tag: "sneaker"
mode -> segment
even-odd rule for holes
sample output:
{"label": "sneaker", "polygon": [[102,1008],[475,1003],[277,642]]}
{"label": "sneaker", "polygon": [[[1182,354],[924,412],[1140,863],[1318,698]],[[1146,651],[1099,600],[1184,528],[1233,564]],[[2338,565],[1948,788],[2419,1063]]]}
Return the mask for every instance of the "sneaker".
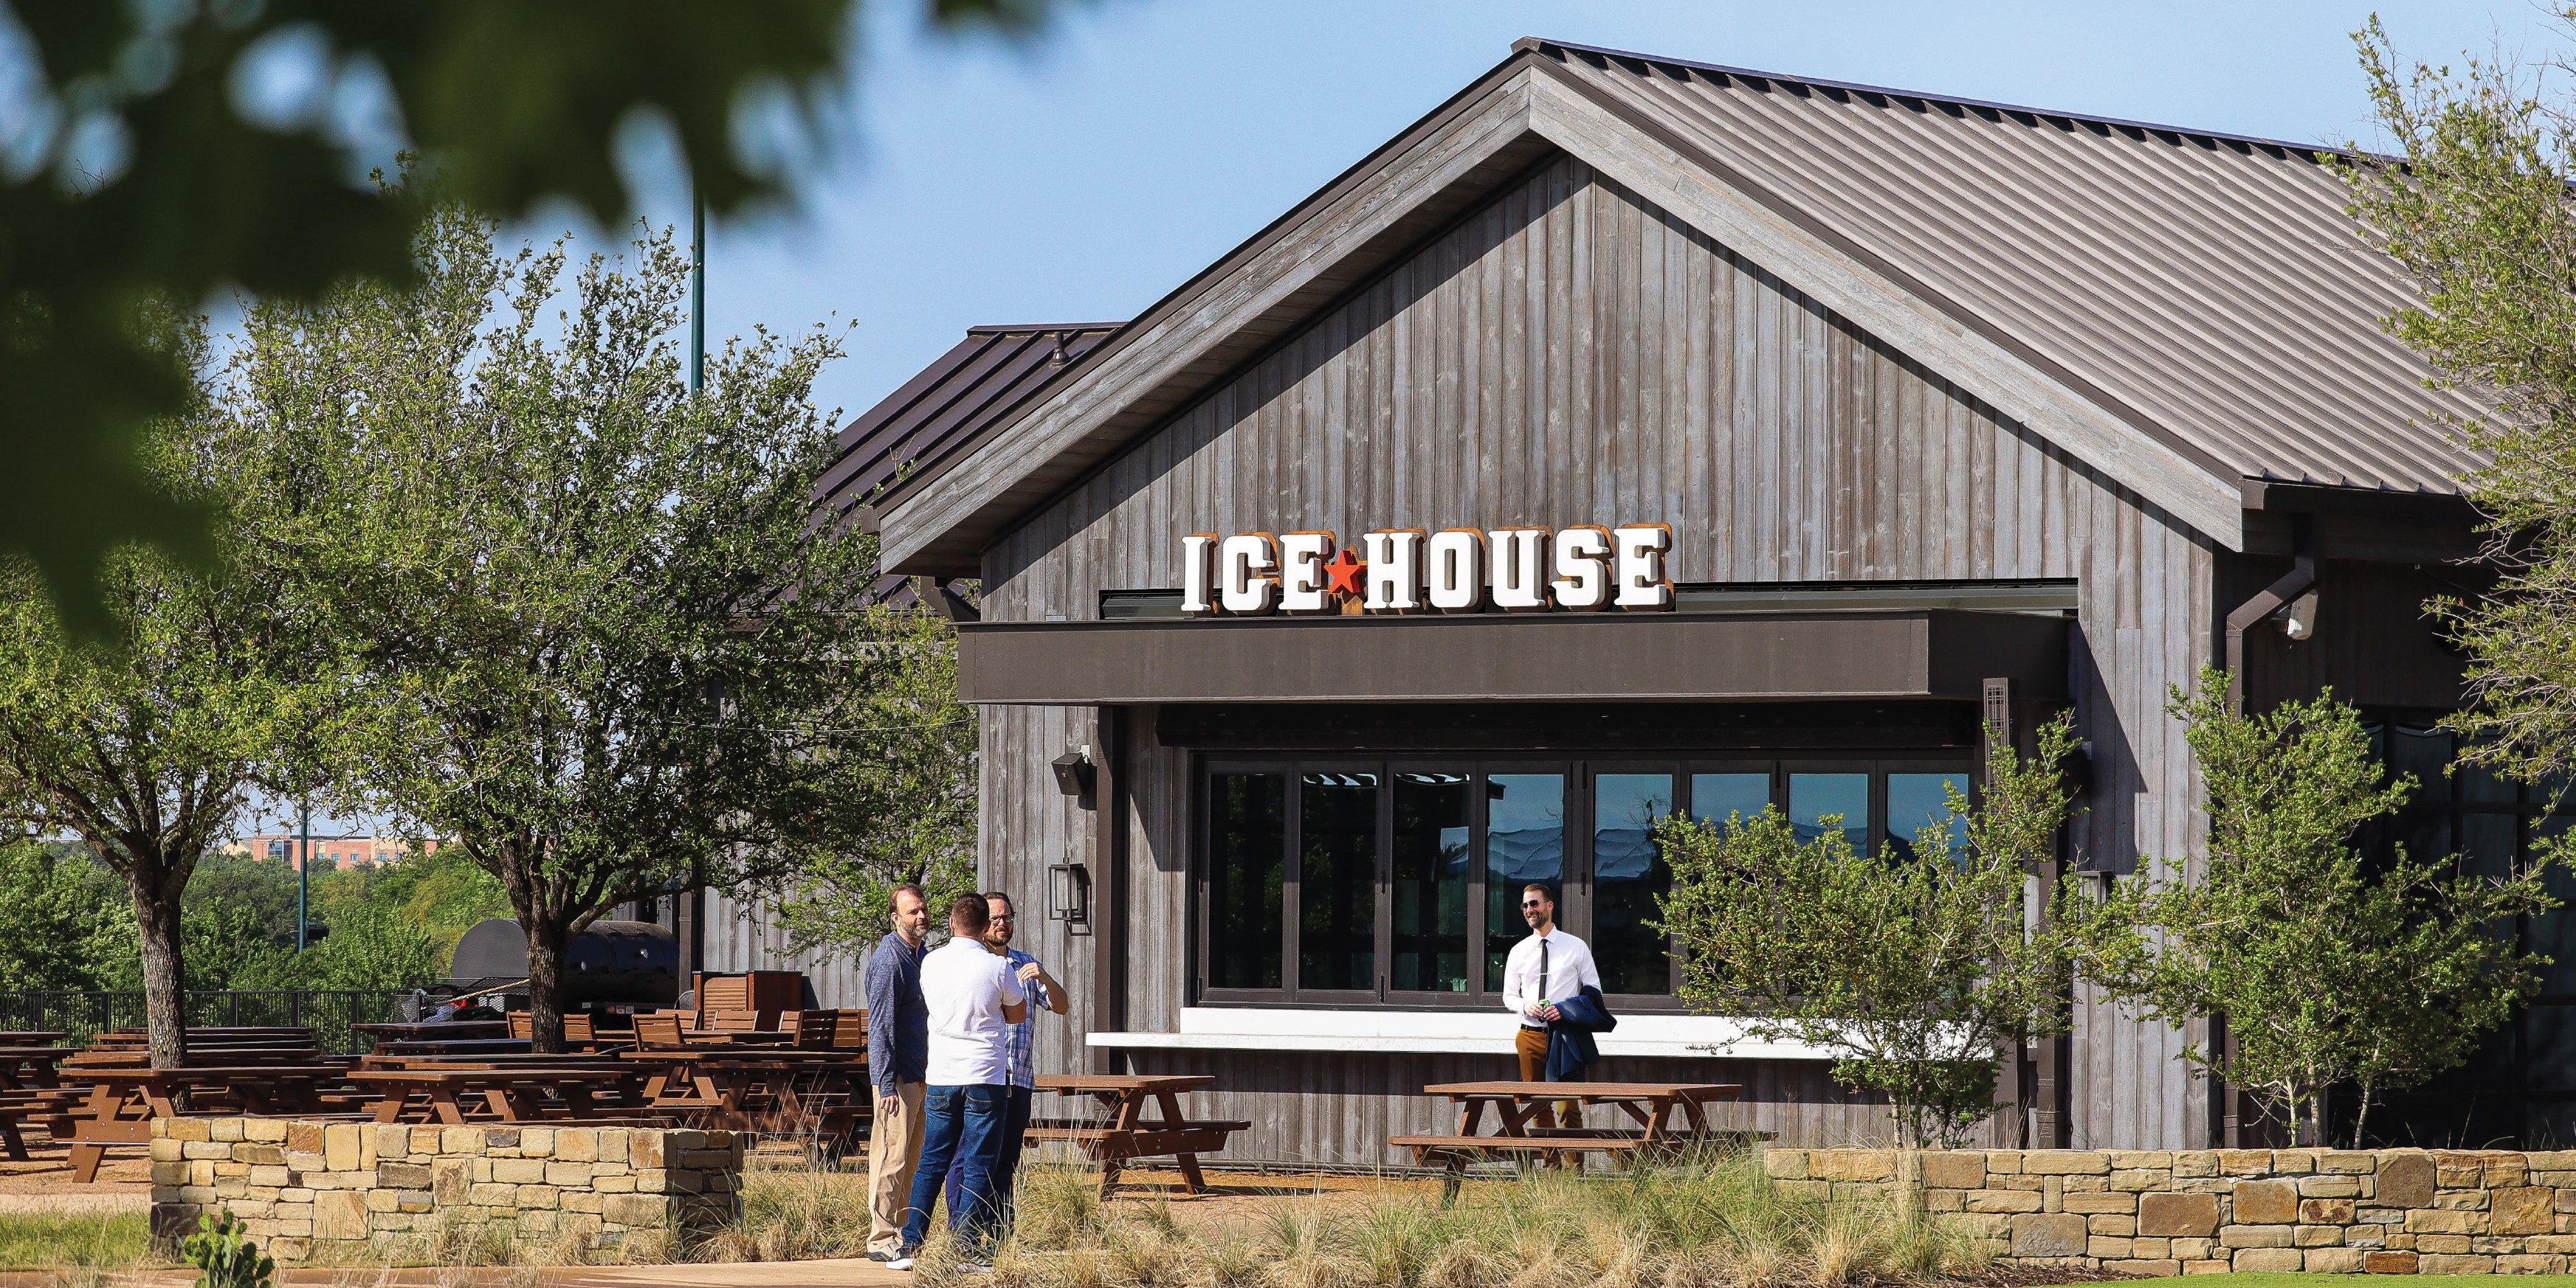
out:
{"label": "sneaker", "polygon": [[888,1263],[888,1268],[894,1271],[909,1272],[915,1269],[915,1258],[910,1255],[903,1255],[897,1257]]}
{"label": "sneaker", "polygon": [[883,1263],[894,1261],[899,1254],[895,1251],[882,1249],[870,1249],[865,1254],[868,1259],[874,1262]]}

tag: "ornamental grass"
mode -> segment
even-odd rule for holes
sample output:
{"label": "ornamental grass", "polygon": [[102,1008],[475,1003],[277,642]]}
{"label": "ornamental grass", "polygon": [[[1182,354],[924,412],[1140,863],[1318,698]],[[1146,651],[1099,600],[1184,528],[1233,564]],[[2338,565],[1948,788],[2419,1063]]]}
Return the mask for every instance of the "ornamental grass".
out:
{"label": "ornamental grass", "polygon": [[1004,1288],[1416,1288],[1782,1288],[1925,1279],[1982,1268],[1982,1258],[1967,1241],[1903,1198],[1874,1194],[1815,1199],[1788,1194],[1763,1174],[1757,1156],[1585,1176],[1540,1170],[1470,1184],[1451,1208],[1431,1194],[1384,1196],[1353,1212],[1305,1198],[1280,1198],[1260,1219],[1181,1229],[1164,1203],[1101,1203],[1095,1177],[1063,1166],[1030,1167],[1020,1179],[1017,1225],[993,1254],[991,1276],[962,1274],[956,1252],[940,1239],[925,1251],[918,1281],[930,1287],[970,1282]]}

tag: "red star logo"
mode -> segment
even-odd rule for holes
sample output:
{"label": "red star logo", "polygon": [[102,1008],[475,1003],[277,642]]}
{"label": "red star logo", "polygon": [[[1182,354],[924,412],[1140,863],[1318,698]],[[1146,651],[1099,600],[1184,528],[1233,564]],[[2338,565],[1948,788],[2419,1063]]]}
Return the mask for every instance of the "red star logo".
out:
{"label": "red star logo", "polygon": [[1327,592],[1357,597],[1364,594],[1362,580],[1366,565],[1350,550],[1345,547],[1334,560],[1322,565],[1328,579]]}

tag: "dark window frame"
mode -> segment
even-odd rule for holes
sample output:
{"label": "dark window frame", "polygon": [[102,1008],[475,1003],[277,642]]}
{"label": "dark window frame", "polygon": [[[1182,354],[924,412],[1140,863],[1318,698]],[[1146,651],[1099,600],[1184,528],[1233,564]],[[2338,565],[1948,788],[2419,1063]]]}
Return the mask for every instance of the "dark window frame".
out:
{"label": "dark window frame", "polygon": [[[1487,940],[1493,931],[1491,882],[1487,867],[1488,814],[1480,786],[1496,773],[1557,774],[1564,776],[1564,878],[1559,894],[1558,923],[1591,945],[1595,940],[1595,782],[1600,773],[1655,773],[1669,776],[1673,814],[1692,814],[1694,775],[1763,773],[1768,777],[1770,805],[1786,809],[1792,772],[1858,772],[1869,776],[1869,850],[1877,853],[1886,840],[1886,776],[1891,772],[1939,772],[1974,782],[1973,762],[1956,747],[1917,750],[1872,749],[1843,753],[1812,749],[1779,756],[1675,752],[1528,752],[1352,754],[1230,752],[1194,755],[1190,771],[1188,963],[1192,1005],[1228,1007],[1323,1007],[1410,1011],[1500,1009],[1500,997],[1487,984]],[[1322,990],[1302,986],[1297,939],[1303,852],[1302,827],[1304,776],[1323,772],[1377,774],[1374,991]],[[1414,772],[1469,775],[1470,788],[1465,990],[1393,989],[1395,775]],[[1218,774],[1284,774],[1287,792],[1283,805],[1286,869],[1280,898],[1282,985],[1276,989],[1215,988],[1210,983],[1211,902],[1207,891],[1217,823],[1213,789]],[[1670,994],[1610,994],[1608,1001],[1621,1012],[1677,1012],[1682,1003]],[[1678,959],[1668,989],[1679,986]]]}

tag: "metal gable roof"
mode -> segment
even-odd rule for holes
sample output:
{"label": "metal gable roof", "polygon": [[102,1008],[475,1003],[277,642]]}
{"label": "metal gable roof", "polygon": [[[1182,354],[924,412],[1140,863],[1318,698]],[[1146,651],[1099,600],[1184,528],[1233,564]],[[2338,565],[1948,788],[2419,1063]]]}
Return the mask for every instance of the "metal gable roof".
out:
{"label": "metal gable roof", "polygon": [[2378,321],[2413,298],[2396,265],[2362,239],[2337,177],[2304,145],[1774,75],[1554,42],[1524,42],[1613,109],[1701,152],[2056,367],[2140,414],[2181,451],[2245,477],[2455,495],[2457,475],[2481,463],[2432,421],[2442,413],[2476,417],[2487,409],[2464,394],[2426,390],[2427,363],[2382,330]]}
{"label": "metal gable roof", "polygon": [[[874,503],[883,514],[892,560],[910,571],[967,574],[977,549],[1232,372],[1249,355],[1411,244],[1552,144],[1533,101],[1509,97],[1534,72],[1718,185],[1787,219],[1952,327],[2019,368],[2072,405],[2155,447],[2141,455],[2100,434],[2063,445],[2122,458],[2114,472],[2234,547],[2236,502],[2201,495],[2228,476],[2455,496],[2455,476],[2481,463],[2439,428],[2438,415],[2482,415],[2474,399],[2423,387],[2429,366],[2378,327],[2412,293],[2394,264],[2362,240],[2337,179],[2305,145],[1809,79],[1532,39],[1508,60],[1122,329],[1083,331],[1061,367],[1029,368],[1027,339],[1050,328],[997,328],[1023,336],[1009,377],[987,388],[972,373],[1012,361],[972,336],[845,436],[852,459],[824,487],[839,508]],[[1235,334],[1205,333],[1151,374],[1129,350],[1211,323],[1250,274],[1278,273],[1276,242],[1340,218],[1416,179],[1441,148],[1481,163],[1445,190],[1414,187],[1410,213],[1372,215],[1388,225],[1339,266],[1305,268],[1317,277]],[[915,435],[934,441],[928,451],[893,446]],[[856,439],[886,440],[872,456]]]}

